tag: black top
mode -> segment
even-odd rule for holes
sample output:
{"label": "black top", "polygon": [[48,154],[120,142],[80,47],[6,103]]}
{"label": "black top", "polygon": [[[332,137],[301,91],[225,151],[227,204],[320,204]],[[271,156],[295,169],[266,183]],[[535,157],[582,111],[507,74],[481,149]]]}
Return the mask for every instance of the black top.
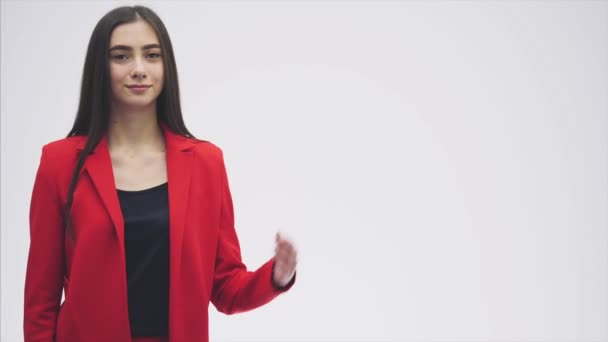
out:
{"label": "black top", "polygon": [[136,191],[117,190],[124,219],[125,246],[129,317],[132,337],[139,337],[168,336],[169,290],[169,225],[168,184],[166,183],[148,189]]}

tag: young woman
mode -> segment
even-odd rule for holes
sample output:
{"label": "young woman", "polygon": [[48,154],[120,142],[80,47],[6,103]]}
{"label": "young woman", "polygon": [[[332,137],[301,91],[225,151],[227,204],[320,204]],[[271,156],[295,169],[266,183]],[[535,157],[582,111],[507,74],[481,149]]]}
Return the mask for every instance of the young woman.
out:
{"label": "young woman", "polygon": [[[173,342],[208,341],[208,306],[211,301],[219,311],[229,314],[250,310],[265,304],[292,287],[295,281],[296,251],[292,244],[277,234],[275,256],[255,271],[248,271],[241,258],[239,243],[235,230],[232,201],[221,149],[209,142],[195,139],[185,127],[181,114],[177,73],[171,42],[163,23],[153,11],[145,7],[119,7],[109,12],[98,22],[91,36],[85,61],[79,107],[74,124],[67,138],[44,145],[34,185],[30,210],[30,244],[25,283],[24,328],[25,341],[90,342],[168,341]],[[66,299],[61,303],[62,290]]]}

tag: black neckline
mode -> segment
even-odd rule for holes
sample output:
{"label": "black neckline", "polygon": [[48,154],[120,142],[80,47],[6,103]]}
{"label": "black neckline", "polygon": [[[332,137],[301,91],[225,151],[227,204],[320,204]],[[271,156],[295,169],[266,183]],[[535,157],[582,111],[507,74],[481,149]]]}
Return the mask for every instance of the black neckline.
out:
{"label": "black neckline", "polygon": [[164,183],[148,188],[140,190],[128,190],[116,189],[118,193],[127,194],[139,194],[149,192],[163,188],[167,186],[168,184],[168,182],[164,182]]}

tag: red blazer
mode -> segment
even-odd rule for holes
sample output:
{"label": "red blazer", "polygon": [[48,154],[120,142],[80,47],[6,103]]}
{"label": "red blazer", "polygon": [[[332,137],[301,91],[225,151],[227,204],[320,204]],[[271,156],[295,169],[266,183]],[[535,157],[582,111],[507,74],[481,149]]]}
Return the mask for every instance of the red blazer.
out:
{"label": "red blazer", "polygon": [[[131,342],[128,312],[126,270],[124,244],[124,223],[116,190],[110,156],[105,136],[86,160],[77,185],[71,210],[72,225],[75,235],[73,243],[63,231],[63,216],[69,184],[78,153],[84,146],[86,137],[71,137],[44,145],[33,189],[30,211],[30,243],[24,291],[24,341],[89,342]],[[173,133],[163,125],[166,143],[166,155],[169,191],[170,230],[169,342],[208,342],[208,307],[210,300],[220,312],[231,314],[250,310],[267,303],[293,286],[296,277],[283,289],[274,288],[271,278],[274,257],[255,271],[248,271],[241,258],[239,242],[235,231],[232,199],[221,149],[209,142],[192,140]],[[63,289],[66,299],[60,304]]]}

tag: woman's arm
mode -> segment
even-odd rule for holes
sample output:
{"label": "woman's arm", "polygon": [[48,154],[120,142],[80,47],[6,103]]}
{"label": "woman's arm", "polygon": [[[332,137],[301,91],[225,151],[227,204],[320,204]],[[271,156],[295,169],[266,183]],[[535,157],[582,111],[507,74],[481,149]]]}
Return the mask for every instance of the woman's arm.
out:
{"label": "woman's arm", "polygon": [[64,247],[63,216],[57,184],[52,171],[54,161],[50,160],[46,146],[43,149],[33,188],[30,205],[29,221],[30,225],[30,243],[26,274],[24,294],[24,320],[23,325],[25,342],[42,341],[54,341],[57,314],[60,304],[62,292],[64,271]]}
{"label": "woman's arm", "polygon": [[238,238],[234,226],[234,218],[233,205],[224,160],[220,153],[220,168],[222,192],[222,198],[221,213],[213,289],[211,300],[220,313],[231,314],[252,310],[269,302],[282,293],[290,289],[295,282],[295,273],[289,283],[282,287],[277,287],[273,280],[273,267],[275,263],[275,257],[269,260],[254,272],[248,271],[242,260]]}

